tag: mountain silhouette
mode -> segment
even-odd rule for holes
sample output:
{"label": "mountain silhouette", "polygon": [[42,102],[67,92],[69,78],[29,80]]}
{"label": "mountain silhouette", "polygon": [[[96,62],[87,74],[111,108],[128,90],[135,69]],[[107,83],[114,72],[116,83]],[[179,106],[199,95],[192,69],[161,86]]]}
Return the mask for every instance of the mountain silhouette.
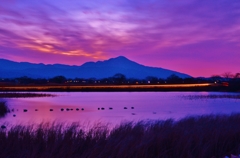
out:
{"label": "mountain silhouette", "polygon": [[111,58],[108,60],[93,62],[87,62],[80,66],[74,66],[59,64],[37,64],[25,62],[16,62],[4,59],[0,59],[0,78],[14,78],[19,77],[26,76],[34,78],[51,78],[57,76],[64,76],[67,78],[94,78],[98,79],[107,78],[113,76],[117,73],[124,74],[127,78],[131,78],[144,79],[149,76],[152,76],[160,78],[166,78],[173,74],[183,78],[192,77],[188,75],[183,73],[182,73],[166,69],[146,66],[142,65],[130,60],[123,56],[120,56],[115,58]]}

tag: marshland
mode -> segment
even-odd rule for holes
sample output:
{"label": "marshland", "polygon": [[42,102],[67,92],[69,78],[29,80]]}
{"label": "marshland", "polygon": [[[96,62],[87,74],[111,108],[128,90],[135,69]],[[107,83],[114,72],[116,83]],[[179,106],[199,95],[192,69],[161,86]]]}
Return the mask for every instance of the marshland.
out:
{"label": "marshland", "polygon": [[1,130],[0,128],[1,152],[0,157],[6,157],[7,155],[11,157],[221,157],[240,154],[240,100],[239,93],[219,92],[108,92],[33,92],[4,92],[1,99],[0,108],[5,107],[5,113],[0,119]]}
{"label": "marshland", "polygon": [[240,25],[240,0],[177,0],[173,1],[165,0],[0,0],[0,158],[240,158]]}
{"label": "marshland", "polygon": [[37,125],[17,125],[7,128],[0,129],[0,149],[1,147],[0,157],[66,157],[78,157],[101,158],[105,157],[114,158],[130,158],[134,157],[149,158],[162,157],[166,158],[175,157],[183,158],[221,157],[240,154],[240,114],[232,114],[230,115],[209,115],[188,117],[175,121],[171,119],[163,120],[152,120],[133,122],[126,122],[116,126],[110,130],[106,124],[96,124],[88,129],[80,124],[74,123],[67,125],[55,123],[44,123]]}

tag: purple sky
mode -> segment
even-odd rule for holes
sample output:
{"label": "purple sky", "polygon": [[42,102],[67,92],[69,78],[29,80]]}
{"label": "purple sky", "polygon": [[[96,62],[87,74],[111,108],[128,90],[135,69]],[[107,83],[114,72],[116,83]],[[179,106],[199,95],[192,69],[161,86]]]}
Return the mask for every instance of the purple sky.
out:
{"label": "purple sky", "polygon": [[48,64],[59,63],[74,65],[80,65],[88,61],[104,60],[110,58],[122,55],[132,60],[145,65],[170,69],[186,73],[195,77],[200,76],[209,76],[226,72],[236,73],[240,71],[240,0],[80,0],[0,0],[0,58],[3,58],[16,61],[25,61],[37,63],[44,63]]}

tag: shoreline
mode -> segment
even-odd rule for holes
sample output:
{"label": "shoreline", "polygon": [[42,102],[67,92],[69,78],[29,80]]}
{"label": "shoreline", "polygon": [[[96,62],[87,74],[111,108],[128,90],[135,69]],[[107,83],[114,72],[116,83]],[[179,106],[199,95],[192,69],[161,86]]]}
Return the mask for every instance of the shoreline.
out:
{"label": "shoreline", "polygon": [[220,85],[222,84],[206,83],[202,83],[198,84],[153,84],[135,85],[131,84],[127,85],[67,85],[61,84],[63,85],[8,85],[10,86],[4,85],[0,86],[0,91],[4,92],[11,91],[34,91],[39,92],[37,91],[62,92],[129,92],[154,91],[164,91],[216,91],[222,91],[231,92],[231,90],[226,86]]}
{"label": "shoreline", "polygon": [[29,92],[22,93],[14,92],[0,92],[0,98],[26,98],[41,97],[56,97],[56,95],[51,94],[37,93],[31,92],[33,93]]}

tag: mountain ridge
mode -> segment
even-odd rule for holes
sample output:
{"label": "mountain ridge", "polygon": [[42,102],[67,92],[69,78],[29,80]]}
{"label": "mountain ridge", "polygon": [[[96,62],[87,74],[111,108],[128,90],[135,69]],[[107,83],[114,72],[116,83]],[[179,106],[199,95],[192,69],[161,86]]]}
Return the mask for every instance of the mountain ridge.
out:
{"label": "mountain ridge", "polygon": [[160,78],[166,78],[173,74],[183,78],[191,77],[189,75],[175,71],[162,68],[146,66],[130,60],[124,56],[120,56],[115,58],[111,58],[107,60],[94,62],[87,62],[79,66],[75,65],[54,64],[50,64],[23,62],[16,62],[9,60],[4,59],[0,59],[0,78],[14,78],[19,77],[26,76],[34,78],[51,78],[57,76],[64,76],[67,78],[94,78],[99,79],[111,77],[117,73],[123,73],[127,78],[131,78],[144,79],[149,76],[154,76]]}

